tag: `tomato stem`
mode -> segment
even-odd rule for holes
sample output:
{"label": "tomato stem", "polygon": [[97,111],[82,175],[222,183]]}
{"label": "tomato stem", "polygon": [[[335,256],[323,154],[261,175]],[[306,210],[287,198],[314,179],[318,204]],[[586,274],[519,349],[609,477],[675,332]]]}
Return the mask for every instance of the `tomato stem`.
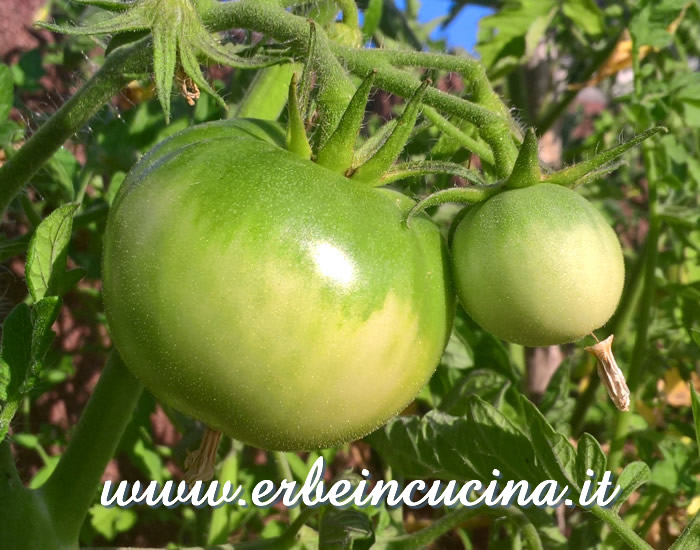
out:
{"label": "tomato stem", "polygon": [[495,195],[503,190],[503,184],[496,184],[485,186],[473,186],[452,188],[439,191],[425,198],[416,204],[408,213],[406,219],[407,225],[412,217],[428,208],[451,202],[470,204],[482,202]]}
{"label": "tomato stem", "polygon": [[113,350],[74,433],[53,474],[41,489],[59,536],[69,541],[77,541],[81,526],[98,488],[101,477],[108,462],[112,457],[135,408],[143,388],[123,363],[117,352]]}

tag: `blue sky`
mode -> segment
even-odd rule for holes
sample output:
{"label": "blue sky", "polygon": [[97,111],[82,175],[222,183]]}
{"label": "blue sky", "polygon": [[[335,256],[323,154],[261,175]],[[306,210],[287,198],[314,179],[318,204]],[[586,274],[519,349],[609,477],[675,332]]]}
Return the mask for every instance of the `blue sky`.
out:
{"label": "blue sky", "polygon": [[[434,31],[433,38],[446,38],[450,47],[460,46],[472,54],[475,43],[479,19],[492,13],[491,9],[479,6],[470,5],[462,9],[457,18],[444,30],[439,28]],[[451,0],[422,0],[419,12],[419,21],[426,22],[448,13],[451,4]],[[400,9],[405,9],[405,0],[396,0],[396,4]]]}

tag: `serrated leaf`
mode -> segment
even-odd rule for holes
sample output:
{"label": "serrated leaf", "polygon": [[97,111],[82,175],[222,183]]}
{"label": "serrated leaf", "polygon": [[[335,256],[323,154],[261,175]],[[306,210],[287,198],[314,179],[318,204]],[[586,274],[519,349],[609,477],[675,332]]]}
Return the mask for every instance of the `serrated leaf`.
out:
{"label": "serrated leaf", "polygon": [[32,309],[32,335],[30,364],[20,391],[22,393],[27,393],[34,387],[42,369],[44,358],[55,336],[51,328],[57,317],[63,300],[56,296],[52,296],[41,299]]}
{"label": "serrated leaf", "polygon": [[591,470],[595,473],[595,478],[600,480],[606,470],[607,458],[603,452],[597,440],[590,434],[584,433],[579,440],[577,449],[576,464],[576,470],[578,482],[582,486],[585,481],[592,479],[587,474],[587,470]]}
{"label": "serrated leaf", "polygon": [[14,81],[12,71],[7,65],[0,63],[0,122],[5,122],[9,116],[9,114],[13,104],[14,90]]}
{"label": "serrated leaf", "polygon": [[322,519],[319,534],[319,550],[365,550],[371,548],[374,542],[374,533],[371,520],[367,515],[357,510],[347,510],[335,511],[325,513]]}
{"label": "serrated leaf", "polygon": [[502,400],[505,392],[511,385],[510,381],[497,372],[486,369],[469,369],[452,388],[440,403],[440,410],[454,416],[466,415],[469,407],[468,396],[476,395],[495,406]]}
{"label": "serrated leaf", "polygon": [[522,396],[520,400],[523,409],[525,423],[530,433],[532,444],[543,468],[547,471],[549,478],[554,480],[562,486],[568,486],[575,491],[580,492],[575,473],[576,461],[576,452],[566,437],[555,431],[542,414],[526,397]]}
{"label": "serrated leaf", "polygon": [[2,340],[0,346],[0,360],[5,364],[4,371],[10,375],[3,393],[6,395],[7,400],[12,400],[18,397],[27,375],[31,362],[32,340],[32,326],[30,308],[22,302],[13,309],[3,323]]}
{"label": "serrated leaf", "polygon": [[67,255],[67,251],[72,229],[73,216],[79,206],[76,202],[61,206],[44,219],[35,232],[30,242],[26,260],[25,273],[29,290],[34,301],[38,302],[46,296],[55,293],[56,283],[64,277]]}
{"label": "serrated leaf", "polygon": [[622,505],[631,495],[635,491],[642,485],[648,482],[651,478],[651,473],[647,464],[640,461],[636,461],[627,465],[617,480],[617,485],[621,487],[619,495],[612,508],[616,514]]}

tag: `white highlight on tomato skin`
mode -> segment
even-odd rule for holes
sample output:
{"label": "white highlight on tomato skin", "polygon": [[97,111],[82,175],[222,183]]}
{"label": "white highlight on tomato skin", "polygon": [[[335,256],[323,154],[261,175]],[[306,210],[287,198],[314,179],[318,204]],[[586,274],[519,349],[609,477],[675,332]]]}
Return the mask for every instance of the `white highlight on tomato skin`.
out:
{"label": "white highlight on tomato skin", "polygon": [[356,274],[355,266],[344,252],[330,243],[326,242],[310,244],[311,254],[318,271],[322,276],[343,287],[348,287],[354,282]]}

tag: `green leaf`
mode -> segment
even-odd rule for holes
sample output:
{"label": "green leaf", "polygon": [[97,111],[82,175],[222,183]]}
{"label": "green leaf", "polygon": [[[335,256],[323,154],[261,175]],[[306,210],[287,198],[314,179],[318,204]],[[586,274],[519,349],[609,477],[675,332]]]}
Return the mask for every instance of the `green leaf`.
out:
{"label": "green leaf", "polygon": [[511,385],[509,380],[495,371],[486,369],[469,369],[465,373],[444,398],[440,404],[440,410],[454,416],[466,415],[470,404],[467,398],[471,395],[475,395],[496,406],[501,402],[506,391]]}
{"label": "green leaf", "polygon": [[384,1],[382,0],[369,0],[368,5],[364,12],[363,35],[365,42],[370,41],[379,26],[382,16]]}
{"label": "green leaf", "polygon": [[[556,5],[555,0],[507,0],[502,9],[491,15],[480,20],[479,25],[479,41],[476,48],[485,66],[490,70],[506,62],[518,63],[528,52],[527,43],[537,43],[546,29],[546,25],[542,26],[542,21],[548,21]],[[535,28],[539,29],[536,36],[530,30]]]}
{"label": "green leaf", "polygon": [[55,294],[57,283],[65,281],[65,268],[67,256],[67,250],[71,235],[73,216],[79,206],[76,202],[61,206],[44,219],[35,232],[30,242],[26,260],[25,273],[29,290],[34,301],[38,303],[44,296]]}
{"label": "green leaf", "polygon": [[700,452],[700,397],[695,389],[693,384],[691,382],[690,384],[692,409],[695,427],[696,443],[698,447],[698,451]]}
{"label": "green leaf", "polygon": [[132,508],[126,509],[115,506],[107,508],[98,504],[91,506],[89,511],[90,517],[90,523],[95,530],[109,541],[113,540],[118,534],[129,530],[137,523],[137,516],[136,511]]}
{"label": "green leaf", "polygon": [[587,470],[591,470],[595,473],[595,478],[599,480],[606,470],[607,459],[598,442],[591,434],[584,433],[579,440],[577,449],[576,464],[576,471],[579,484],[581,487],[586,480],[591,480],[591,477],[587,475]]}
{"label": "green leaf", "polygon": [[617,480],[617,485],[622,488],[617,499],[612,508],[616,514],[622,505],[631,495],[635,491],[642,485],[648,482],[651,478],[651,473],[647,464],[640,461],[636,461],[627,465]]}
{"label": "green leaf", "polygon": [[48,456],[44,459],[45,463],[43,467],[39,469],[30,482],[28,486],[31,489],[38,489],[47,481],[55,469],[60,459],[60,455],[58,456]]}
{"label": "green leaf", "polygon": [[663,48],[671,44],[673,38],[668,29],[669,25],[675,20],[688,2],[684,0],[647,0],[638,12],[633,17],[630,23],[629,29],[636,46],[644,45],[656,48]]}
{"label": "green leaf", "polygon": [[5,382],[5,387],[0,392],[5,396],[4,400],[13,400],[19,397],[31,363],[32,349],[32,325],[30,307],[23,303],[19,303],[10,313],[3,323],[2,339],[0,345],[0,361],[3,365],[4,374],[2,378]]}
{"label": "green leaf", "polygon": [[365,550],[371,548],[374,542],[374,534],[370,517],[357,510],[332,510],[323,515],[319,531],[319,550]]}
{"label": "green leaf", "polygon": [[602,33],[603,29],[603,15],[595,1],[596,0],[568,0],[563,3],[563,13],[568,18],[576,25],[580,26],[586,34],[594,35],[598,35]]}
{"label": "green leaf", "polygon": [[8,118],[13,104],[14,90],[14,81],[12,71],[7,65],[0,63],[0,122],[5,122]]}
{"label": "green leaf", "polygon": [[55,334],[51,328],[57,317],[61,306],[62,300],[56,296],[42,298],[31,310],[32,324],[31,361],[21,389],[21,393],[28,393],[35,385],[43,366],[43,361],[47,352],[53,341]]}
{"label": "green leaf", "polygon": [[581,491],[575,474],[576,460],[576,451],[566,437],[555,431],[535,405],[522,395],[520,399],[524,414],[524,420],[531,437],[532,443],[543,468],[547,471],[549,478],[554,480],[562,486],[568,485],[572,490]]}

